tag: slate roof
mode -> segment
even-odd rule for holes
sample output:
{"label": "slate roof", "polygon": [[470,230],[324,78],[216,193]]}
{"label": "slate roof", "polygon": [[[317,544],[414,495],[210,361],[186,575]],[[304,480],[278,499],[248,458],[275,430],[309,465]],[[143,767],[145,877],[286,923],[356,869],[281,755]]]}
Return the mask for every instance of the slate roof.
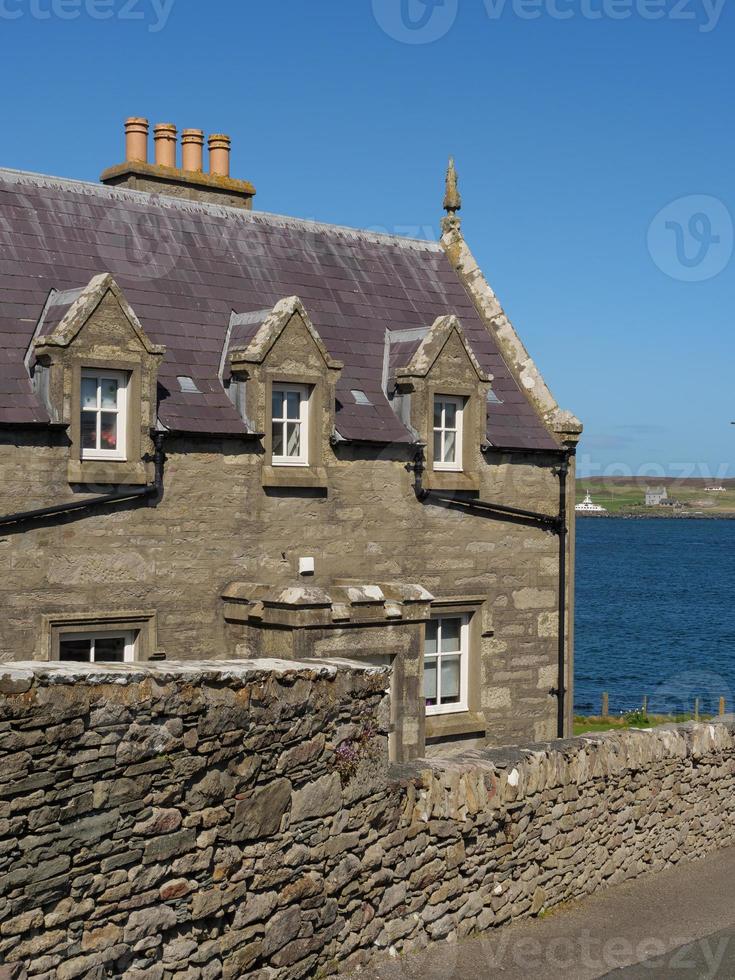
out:
{"label": "slate roof", "polygon": [[[61,292],[84,287],[95,274],[111,271],[152,341],[168,348],[161,368],[159,417],[168,428],[184,432],[234,436],[247,430],[218,379],[223,351],[249,336],[254,327],[243,314],[269,309],[285,296],[299,295],[331,356],[345,363],[338,389],[337,430],[344,439],[409,442],[413,438],[394,413],[382,390],[386,331],[428,328],[440,314],[456,313],[482,368],[494,376],[493,388],[499,402],[488,403],[488,441],[499,448],[554,449],[556,445],[511,374],[440,245],[278,216],[0,169],[0,424],[47,424],[47,413],[32,391],[24,358],[52,289]],[[199,391],[181,391],[178,376],[191,377]],[[356,404],[352,389],[364,390],[370,405]],[[52,309],[46,313],[55,318],[63,309]]]}

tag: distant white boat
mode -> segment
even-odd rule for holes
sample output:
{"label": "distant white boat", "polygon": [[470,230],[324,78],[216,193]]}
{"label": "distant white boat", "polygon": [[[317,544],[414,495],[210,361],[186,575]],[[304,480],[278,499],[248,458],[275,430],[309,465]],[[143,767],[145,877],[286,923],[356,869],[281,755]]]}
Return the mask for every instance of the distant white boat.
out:
{"label": "distant white boat", "polygon": [[591,513],[604,514],[608,513],[607,509],[593,502],[588,491],[583,502],[576,505],[575,511],[581,513]]}

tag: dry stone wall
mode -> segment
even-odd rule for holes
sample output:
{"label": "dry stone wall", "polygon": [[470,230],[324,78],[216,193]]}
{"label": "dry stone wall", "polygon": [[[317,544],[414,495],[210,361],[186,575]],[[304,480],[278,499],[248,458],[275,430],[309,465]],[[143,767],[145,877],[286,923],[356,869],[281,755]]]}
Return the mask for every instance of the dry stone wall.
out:
{"label": "dry stone wall", "polygon": [[0,977],[57,979],[119,977],[129,980],[212,980],[241,977],[287,980],[353,969],[384,949],[416,949],[433,940],[454,940],[632,877],[730,845],[734,841],[735,726],[726,723],[604,735],[509,750],[485,750],[389,768],[387,760],[388,680],[386,670],[339,662],[245,661],[115,666],[26,663],[0,667]]}

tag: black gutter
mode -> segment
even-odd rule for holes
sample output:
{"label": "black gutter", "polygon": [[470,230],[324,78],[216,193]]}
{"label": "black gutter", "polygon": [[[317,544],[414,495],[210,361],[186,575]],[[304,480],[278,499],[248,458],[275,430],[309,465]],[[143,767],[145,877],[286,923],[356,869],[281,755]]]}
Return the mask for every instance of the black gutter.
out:
{"label": "black gutter", "polygon": [[560,450],[561,461],[555,472],[560,481],[558,514],[553,515],[495,503],[474,498],[460,497],[425,488],[422,481],[425,468],[424,448],[420,447],[412,463],[407,468],[414,473],[414,491],[418,501],[424,503],[437,503],[496,520],[512,522],[535,527],[559,535],[558,581],[558,644],[557,651],[558,673],[558,686],[548,692],[557,698],[557,738],[565,737],[566,685],[566,623],[567,559],[566,552],[569,530],[567,518],[567,482],[570,458],[574,455],[574,449]]}
{"label": "black gutter", "polygon": [[155,462],[155,481],[142,487],[135,487],[61,504],[0,516],[0,527],[16,527],[35,521],[63,515],[111,504],[142,498],[151,498],[153,507],[163,499],[164,490],[163,479],[165,456],[163,448],[163,433],[156,431],[153,435],[155,450],[153,455],[148,454],[142,458],[144,462]]}

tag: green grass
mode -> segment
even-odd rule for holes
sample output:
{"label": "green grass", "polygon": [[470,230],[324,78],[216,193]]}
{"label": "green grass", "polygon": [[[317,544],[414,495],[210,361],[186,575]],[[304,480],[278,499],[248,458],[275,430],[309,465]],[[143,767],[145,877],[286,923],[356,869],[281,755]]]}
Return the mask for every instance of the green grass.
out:
{"label": "green grass", "polygon": [[[694,714],[660,715],[644,715],[640,712],[632,712],[622,716],[605,718],[597,716],[574,716],[574,735],[615,730],[626,730],[632,728],[653,727],[657,725],[688,722],[694,719]],[[700,714],[699,721],[708,721],[715,716]]]}

